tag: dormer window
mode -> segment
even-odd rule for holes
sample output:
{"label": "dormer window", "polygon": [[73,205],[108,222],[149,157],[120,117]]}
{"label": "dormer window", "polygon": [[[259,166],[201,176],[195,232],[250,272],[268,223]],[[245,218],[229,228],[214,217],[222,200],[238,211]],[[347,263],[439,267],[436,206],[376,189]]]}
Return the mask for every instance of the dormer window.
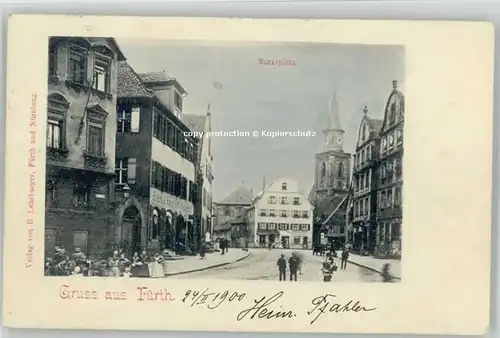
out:
{"label": "dormer window", "polygon": [[288,183],[284,182],[282,184],[282,190],[287,190],[287,184]]}
{"label": "dormer window", "polygon": [[174,104],[175,108],[181,112],[182,112],[182,106],[183,102],[182,101],[182,97],[180,93],[176,91],[174,91]]}

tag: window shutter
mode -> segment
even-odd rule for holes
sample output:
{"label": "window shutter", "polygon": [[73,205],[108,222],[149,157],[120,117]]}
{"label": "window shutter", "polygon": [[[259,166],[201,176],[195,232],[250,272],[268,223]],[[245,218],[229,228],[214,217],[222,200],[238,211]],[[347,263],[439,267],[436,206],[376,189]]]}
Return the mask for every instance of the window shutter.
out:
{"label": "window shutter", "polygon": [[131,115],[131,132],[139,132],[140,120],[140,108],[132,108]]}
{"label": "window shutter", "polygon": [[136,158],[130,158],[128,159],[127,178],[128,184],[135,184],[136,180]]}

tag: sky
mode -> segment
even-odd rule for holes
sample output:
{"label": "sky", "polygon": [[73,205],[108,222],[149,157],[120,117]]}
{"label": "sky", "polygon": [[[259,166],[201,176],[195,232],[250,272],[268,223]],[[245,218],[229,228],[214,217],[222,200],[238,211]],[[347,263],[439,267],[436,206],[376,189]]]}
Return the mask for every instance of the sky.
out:
{"label": "sky", "polygon": [[[118,44],[134,70],[138,73],[164,71],[171,77],[175,77],[188,92],[184,102],[184,113],[205,114],[210,103],[213,131],[316,131],[316,137],[213,137],[212,146],[214,164],[213,201],[220,201],[242,184],[256,193],[261,192],[264,179],[268,184],[275,179],[286,176],[298,181],[301,188],[308,194],[314,181],[314,155],[321,150],[324,140],[322,131],[326,124],[332,92],[336,92],[342,126],[345,131],[344,151],[354,153],[359,125],[363,116],[363,107],[367,105],[370,117],[382,119],[386,101],[392,89],[392,80],[398,80],[404,92],[404,47],[375,45],[291,43],[282,44],[190,41],[117,40]],[[293,65],[279,67],[259,64],[259,58],[290,60]]]}

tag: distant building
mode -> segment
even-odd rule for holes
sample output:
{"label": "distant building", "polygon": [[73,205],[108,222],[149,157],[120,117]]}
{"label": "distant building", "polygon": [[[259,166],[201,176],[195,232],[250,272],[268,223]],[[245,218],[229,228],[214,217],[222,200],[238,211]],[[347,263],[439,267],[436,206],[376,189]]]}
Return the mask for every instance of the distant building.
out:
{"label": "distant building", "polygon": [[220,238],[225,238],[231,241],[231,225],[230,221],[240,215],[246,210],[252,207],[253,194],[251,190],[241,186],[234,191],[221,201],[214,203],[214,207],[215,211],[213,236],[215,239]]}
{"label": "distant building", "polygon": [[364,114],[359,127],[357,144],[353,162],[352,188],[349,203],[352,213],[350,216],[348,227],[349,231],[346,231],[347,241],[352,243],[354,250],[373,252],[376,244],[376,221],[377,201],[378,161],[380,150],[380,130],[384,121],[371,118],[368,113],[368,108],[365,106]]}
{"label": "distant building", "polygon": [[393,89],[387,101],[383,122],[380,134],[381,140],[379,169],[378,194],[376,245],[380,255],[400,256],[401,250],[402,200],[403,172],[403,134],[404,122],[405,102],[403,93],[399,90],[397,81],[393,81]]}
{"label": "distant building", "polygon": [[209,109],[205,115],[183,114],[183,121],[191,130],[203,136],[199,138],[198,144],[197,165],[198,163],[197,173],[198,177],[197,182],[197,186],[202,188],[199,190],[201,203],[199,212],[195,212],[195,219],[199,219],[199,221],[205,241],[211,241],[213,233],[212,218],[212,187],[214,178],[213,173],[213,158],[211,148],[211,138],[210,134],[211,128],[211,114]]}
{"label": "distant building", "polygon": [[46,139],[46,179],[45,248],[46,252],[53,252],[55,245],[63,245],[67,250],[71,251],[77,248],[88,253],[95,253],[105,249],[114,236],[114,183],[115,161],[117,72],[118,63],[125,59],[114,39],[93,37],[50,37],[49,42],[47,134]]}
{"label": "distant building", "polygon": [[[182,120],[182,100],[186,93],[177,81],[173,80],[163,73],[137,74],[126,61],[119,63],[118,78],[118,89],[116,143],[116,185],[117,189],[119,229],[116,235],[116,245],[136,252],[139,247],[155,250],[162,248],[183,251],[198,250],[198,242],[202,235],[201,230],[194,227],[194,209],[198,188],[196,182],[196,166],[198,155],[198,140],[183,135],[191,130]],[[176,98],[168,101],[169,97]]]}
{"label": "distant building", "polygon": [[253,208],[251,208],[253,224],[249,226],[253,233],[249,234],[252,241],[251,245],[255,247],[267,247],[271,244],[283,248],[312,248],[313,208],[306,196],[300,188],[297,182],[291,179],[285,177],[275,181],[264,188],[262,193],[255,199]]}
{"label": "distant building", "polygon": [[309,199],[314,206],[314,226],[313,235],[315,244],[321,242],[321,232],[327,236],[329,242],[334,242],[338,246],[343,245],[345,241],[345,213],[347,208],[340,205],[346,203],[346,198],[348,194],[351,159],[351,155],[345,152],[343,148],[344,136],[345,132],[341,125],[338,104],[335,91],[330,99],[329,112],[329,121],[324,133],[325,141],[323,149],[315,157],[315,178],[312,190],[309,195]]}

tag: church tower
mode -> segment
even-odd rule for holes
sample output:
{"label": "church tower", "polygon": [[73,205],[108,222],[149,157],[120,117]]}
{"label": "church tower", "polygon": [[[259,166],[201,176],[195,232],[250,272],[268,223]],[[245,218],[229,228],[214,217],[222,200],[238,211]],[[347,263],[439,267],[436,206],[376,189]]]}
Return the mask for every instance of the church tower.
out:
{"label": "church tower", "polygon": [[350,161],[351,155],[344,152],[344,136],[345,132],[342,127],[340,119],[339,110],[336,92],[334,91],[330,99],[329,108],[328,123],[323,131],[324,135],[324,145],[322,150],[315,155],[315,178],[313,190],[314,200],[321,200],[329,196],[341,196],[347,194],[349,186],[349,179],[351,162]]}

